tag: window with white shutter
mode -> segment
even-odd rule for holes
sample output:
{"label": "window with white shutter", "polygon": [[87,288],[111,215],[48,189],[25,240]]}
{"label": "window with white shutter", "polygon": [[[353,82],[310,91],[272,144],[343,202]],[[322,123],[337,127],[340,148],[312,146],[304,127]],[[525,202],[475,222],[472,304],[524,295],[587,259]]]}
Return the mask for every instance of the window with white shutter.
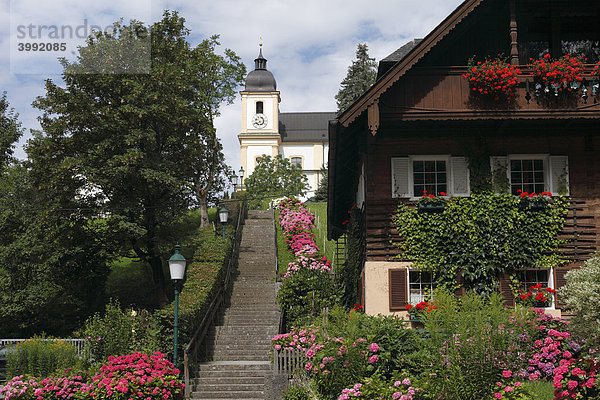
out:
{"label": "window with white shutter", "polygon": [[391,158],[392,198],[420,198],[424,193],[429,194],[447,196],[469,196],[470,191],[468,163],[466,157],[451,157],[447,155],[432,155],[428,156],[414,155],[414,156]]}
{"label": "window with white shutter", "polygon": [[[531,193],[550,192],[554,195],[569,195],[569,181],[568,160],[568,156],[552,156],[537,154],[517,154],[505,156],[495,156],[490,158],[490,163],[495,190],[500,192],[500,188],[509,187],[512,194],[517,195],[523,192]],[[501,182],[505,179],[505,183]]]}

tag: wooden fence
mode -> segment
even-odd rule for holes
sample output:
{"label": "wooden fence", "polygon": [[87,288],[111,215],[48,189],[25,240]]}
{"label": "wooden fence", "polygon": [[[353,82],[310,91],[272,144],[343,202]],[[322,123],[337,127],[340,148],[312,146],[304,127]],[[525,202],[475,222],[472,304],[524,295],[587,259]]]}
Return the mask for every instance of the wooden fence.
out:
{"label": "wooden fence", "polygon": [[298,372],[303,371],[308,360],[303,351],[299,350],[284,349],[276,350],[274,348],[273,355],[273,375],[291,375]]}

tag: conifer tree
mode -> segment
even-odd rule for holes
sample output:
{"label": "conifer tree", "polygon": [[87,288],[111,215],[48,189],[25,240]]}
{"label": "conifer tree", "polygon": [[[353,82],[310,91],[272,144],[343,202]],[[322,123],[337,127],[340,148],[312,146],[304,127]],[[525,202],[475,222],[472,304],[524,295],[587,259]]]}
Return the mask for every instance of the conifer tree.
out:
{"label": "conifer tree", "polygon": [[335,97],[338,108],[338,115],[344,111],[356,100],[375,82],[377,73],[377,65],[374,58],[369,58],[367,43],[359,44],[356,53],[356,60],[352,62],[352,65],[348,67],[348,72],[346,77],[342,80],[340,89]]}

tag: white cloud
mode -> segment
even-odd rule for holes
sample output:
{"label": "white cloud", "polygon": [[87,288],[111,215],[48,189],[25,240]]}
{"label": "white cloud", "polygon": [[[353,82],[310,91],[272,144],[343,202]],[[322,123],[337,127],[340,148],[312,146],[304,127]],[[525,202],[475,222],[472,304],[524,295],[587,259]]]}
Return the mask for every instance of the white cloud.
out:
{"label": "white cloud", "polygon": [[[250,72],[254,67],[253,59],[257,56],[259,37],[263,39],[263,54],[268,60],[268,68],[275,76],[281,95],[281,111],[334,111],[336,107],[334,97],[355,54],[357,44],[367,42],[371,56],[379,60],[410,40],[427,34],[460,4],[460,0],[376,0],[369,3],[357,0],[305,0],[301,1],[281,0],[266,0],[258,2],[249,0],[192,1],[188,0],[142,0],[115,2],[84,0],[11,0],[20,4],[35,1],[36,7],[35,15],[40,15],[49,21],[81,21],[85,17],[105,23],[116,21],[120,16],[148,21],[149,9],[153,21],[160,20],[164,9],[178,10],[192,32],[190,40],[194,45],[209,35],[220,34],[222,46],[234,50],[243,60]],[[21,120],[27,128],[40,128],[35,119],[39,113],[30,106],[35,97],[43,93],[43,82],[46,76],[38,75],[25,75],[17,76],[10,74],[8,43],[10,14],[0,10],[0,90],[6,90],[11,104],[21,116]],[[237,137],[241,123],[240,98],[232,105],[224,106],[221,111],[222,115],[215,121],[228,163],[235,168],[239,168],[239,143]],[[0,0],[4,10],[8,9],[9,0]]]}

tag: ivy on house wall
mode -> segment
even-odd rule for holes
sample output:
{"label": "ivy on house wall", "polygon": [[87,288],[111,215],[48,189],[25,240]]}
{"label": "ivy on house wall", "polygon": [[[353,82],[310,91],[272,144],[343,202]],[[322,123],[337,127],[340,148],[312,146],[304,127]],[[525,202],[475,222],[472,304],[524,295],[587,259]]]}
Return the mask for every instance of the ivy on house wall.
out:
{"label": "ivy on house wall", "polygon": [[[556,252],[559,242],[557,235],[562,230],[569,201],[561,196],[549,199],[545,196],[537,196],[533,198],[512,196],[508,194],[474,194],[470,197],[457,197],[446,201],[444,211],[440,213],[427,213],[400,203],[394,222],[401,238],[401,258],[413,261],[418,268],[434,272],[439,284],[452,288],[456,286],[458,274],[462,275],[465,288],[484,294],[496,291],[500,275],[524,268],[557,266],[561,260]],[[531,203],[544,203],[540,209],[532,210]]]}
{"label": "ivy on house wall", "polygon": [[363,217],[363,212],[355,204],[348,212],[348,218],[346,221],[346,261],[343,265],[340,272],[340,279],[344,288],[343,293],[343,302],[346,307],[350,308],[355,304],[360,303],[359,292],[358,286],[362,269],[364,264],[365,254],[365,243]]}

